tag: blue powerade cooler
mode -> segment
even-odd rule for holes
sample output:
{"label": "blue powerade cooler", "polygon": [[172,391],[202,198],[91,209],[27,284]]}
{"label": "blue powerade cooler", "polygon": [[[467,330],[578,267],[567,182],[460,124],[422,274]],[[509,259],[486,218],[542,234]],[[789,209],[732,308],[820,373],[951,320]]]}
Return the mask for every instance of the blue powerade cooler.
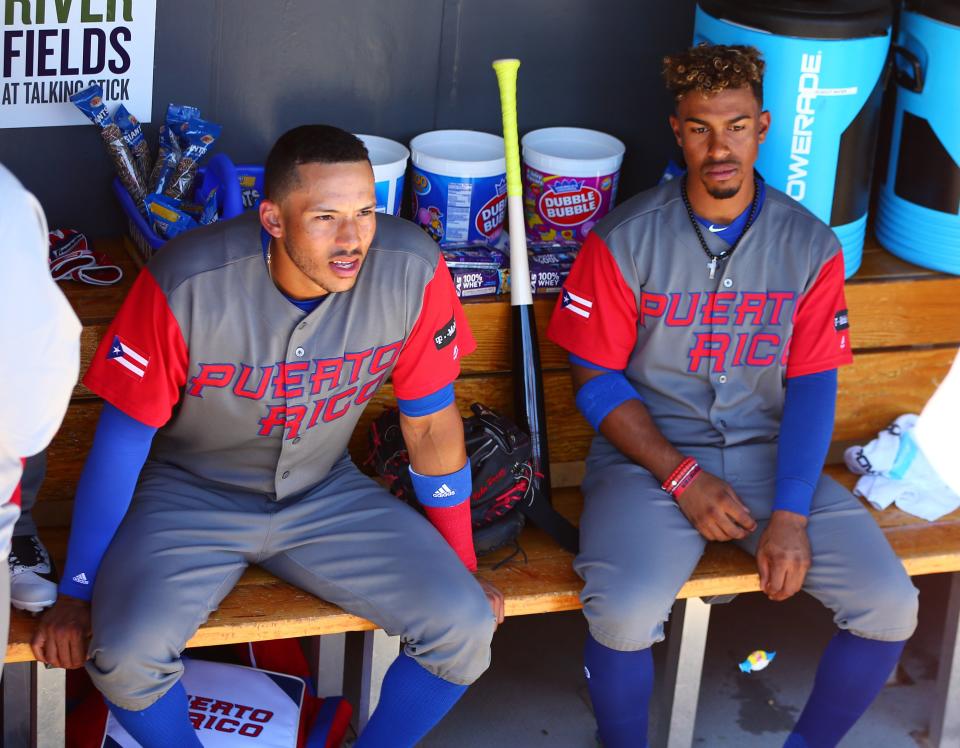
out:
{"label": "blue powerade cooler", "polygon": [[771,129],[759,153],[757,168],[768,183],[793,197],[833,229],[843,247],[847,278],[859,268],[862,256],[882,95],[889,51],[892,7],[888,0],[699,0],[695,24],[695,43],[755,46],[765,59],[764,108],[771,112]]}
{"label": "blue powerade cooler", "polygon": [[960,0],[908,0],[903,9],[894,56],[896,66],[897,90],[889,159],[885,168],[881,167],[876,233],[881,244],[893,253],[913,263],[960,276],[960,81]]}

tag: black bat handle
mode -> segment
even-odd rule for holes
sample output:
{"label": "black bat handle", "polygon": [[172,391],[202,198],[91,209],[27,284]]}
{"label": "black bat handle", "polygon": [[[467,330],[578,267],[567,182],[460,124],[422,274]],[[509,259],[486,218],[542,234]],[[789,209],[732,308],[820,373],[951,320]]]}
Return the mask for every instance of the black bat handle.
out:
{"label": "black bat handle", "polygon": [[549,500],[551,496],[550,465],[544,397],[537,332],[532,305],[517,305],[513,307],[513,336],[514,413],[518,424],[531,435],[534,468],[536,472],[542,474],[542,478],[534,478],[543,498]]}

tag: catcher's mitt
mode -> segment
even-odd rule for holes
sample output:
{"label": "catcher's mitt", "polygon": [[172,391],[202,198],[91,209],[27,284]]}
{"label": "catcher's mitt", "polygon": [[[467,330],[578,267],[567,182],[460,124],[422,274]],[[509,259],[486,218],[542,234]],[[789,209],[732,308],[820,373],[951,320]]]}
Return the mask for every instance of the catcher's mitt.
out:
{"label": "catcher's mitt", "polygon": [[[517,539],[524,525],[524,517],[515,507],[531,489],[532,468],[530,438],[513,423],[478,402],[471,406],[474,415],[464,420],[466,450],[471,463],[472,480],[471,513],[475,551],[480,556],[512,544],[520,551]],[[409,474],[409,458],[399,424],[399,410],[387,409],[371,425],[369,436],[369,456],[367,461],[386,482],[391,493],[414,506],[418,506]]]}

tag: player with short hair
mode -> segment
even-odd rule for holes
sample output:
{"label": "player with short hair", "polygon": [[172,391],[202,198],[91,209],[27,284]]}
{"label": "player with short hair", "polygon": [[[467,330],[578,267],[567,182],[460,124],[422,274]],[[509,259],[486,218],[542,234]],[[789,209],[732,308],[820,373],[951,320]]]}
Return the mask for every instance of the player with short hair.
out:
{"label": "player with short hair", "polygon": [[[333,126],[298,127],[279,138],[265,162],[264,201],[256,212],[190,232],[166,244],[142,271],[97,351],[83,382],[106,401],[78,488],[61,598],[45,616],[33,644],[38,660],[65,667],[85,666],[119,722],[143,746],[200,745],[188,720],[180,654],[186,643],[252,563],[401,637],[406,650],[387,671],[379,704],[357,746],[411,746],[435,724],[489,664],[492,632],[502,616],[502,595],[469,573],[476,570],[469,517],[470,469],[453,389],[461,358],[476,347],[438,248],[417,226],[390,216],[377,216],[372,168],[361,140]],[[360,472],[345,449],[366,403],[392,377],[417,493],[433,525]]]}
{"label": "player with short hair", "polygon": [[838,630],[821,659],[812,694],[786,745],[793,747],[835,745],[871,703],[895,665],[916,624],[917,592],[879,528],[858,500],[821,472],[832,434],[838,366],[851,362],[841,247],[831,230],[796,202],[763,182],[752,168],[771,121],[762,107],[763,61],[753,47],[699,46],[665,59],[664,75],[677,106],[669,121],[686,162],[687,173],[621,204],[590,233],[566,282],[547,335],[569,351],[578,407],[598,432],[588,458],[577,572],[586,581],[581,597],[590,629],[585,658],[591,696],[604,748],[639,745],[637,735],[645,735],[654,672],[649,648],[663,637],[663,622],[709,541],[732,541],[756,557],[762,590],[773,600],[786,600],[802,588],[833,610]]}

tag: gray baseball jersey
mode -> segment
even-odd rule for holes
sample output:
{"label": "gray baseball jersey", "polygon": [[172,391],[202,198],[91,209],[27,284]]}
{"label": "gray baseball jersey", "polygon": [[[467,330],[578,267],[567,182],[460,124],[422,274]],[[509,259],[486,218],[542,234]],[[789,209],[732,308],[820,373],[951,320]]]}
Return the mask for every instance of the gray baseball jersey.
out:
{"label": "gray baseball jersey", "polygon": [[[733,254],[721,266],[713,279],[683,203],[678,179],[635,196],[600,222],[587,238],[565,284],[548,329],[548,337],[575,355],[606,368],[622,370],[640,393],[656,424],[671,443],[684,446],[720,446],[773,441],[777,438],[784,397],[784,378],[832,369],[851,360],[841,248],[831,230],[792,199],[768,186],[762,209]],[[715,253],[727,247],[708,232],[705,238]]]}
{"label": "gray baseball jersey", "polygon": [[438,248],[418,227],[391,216],[378,215],[375,237],[353,290],[329,295],[316,309],[305,315],[276,289],[265,268],[258,216],[254,213],[185,234],[165,246],[141,273],[99,347],[83,382],[93,391],[131,417],[158,428],[149,459],[171,464],[199,477],[284,499],[317,484],[342,456],[362,410],[389,376],[398,397],[412,400],[440,390],[458,376],[460,358],[476,347]]}

